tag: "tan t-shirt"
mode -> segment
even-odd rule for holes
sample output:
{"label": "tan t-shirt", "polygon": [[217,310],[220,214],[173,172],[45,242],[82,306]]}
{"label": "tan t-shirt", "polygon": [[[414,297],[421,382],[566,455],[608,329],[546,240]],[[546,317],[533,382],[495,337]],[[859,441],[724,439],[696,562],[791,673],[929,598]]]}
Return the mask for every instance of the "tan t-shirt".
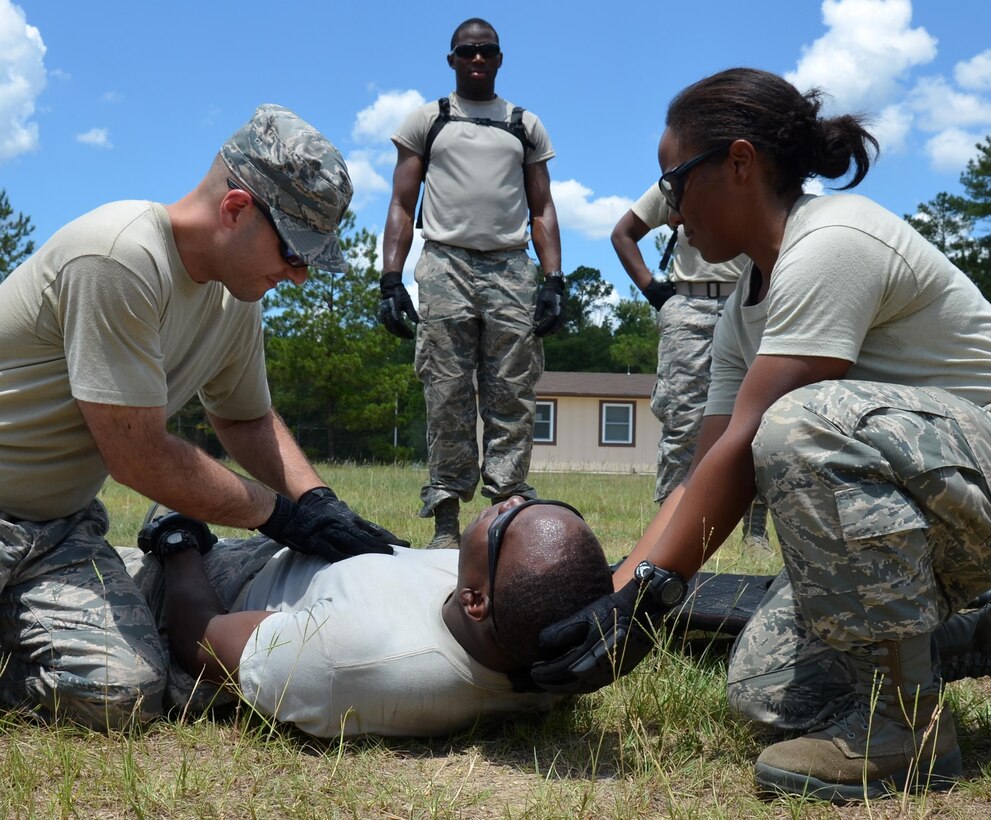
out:
{"label": "tan t-shirt", "polygon": [[180,260],[165,207],[145,201],[124,201],[102,206],[62,228],[0,285],[0,510],[19,518],[44,520],[74,513],[94,498],[108,474],[74,400],[126,406],[164,407],[171,416],[197,392],[208,411],[226,419],[256,419],[271,408],[265,370],[260,304],[239,302],[218,283],[197,284],[190,279]]}
{"label": "tan t-shirt", "polygon": [[[450,121],[441,129],[431,148],[422,209],[423,223],[422,234],[425,239],[472,250],[485,251],[525,248],[529,240],[527,229],[529,210],[524,187],[523,166],[548,160],[555,155],[548,134],[537,117],[525,110],[522,121],[526,135],[534,147],[525,153],[518,137],[498,127],[482,126],[470,122]],[[428,132],[439,113],[437,100],[414,110],[392,137],[395,143],[423,156]],[[451,115],[509,122],[514,105],[500,97],[484,102],[469,101],[451,93]]]}
{"label": "tan t-shirt", "polygon": [[757,305],[746,306],[748,287],[740,286],[727,301],[725,312],[715,330],[711,382],[705,414],[730,414],[743,377],[757,355],[834,357],[852,362],[847,378],[908,385],[940,387],[981,406],[991,404],[991,306],[971,281],[906,222],[870,200],[854,194],[826,196],[803,195],[791,210],[765,299]]}
{"label": "tan t-shirt", "polygon": [[[713,264],[706,262],[695,248],[689,244],[683,232],[679,232],[668,275],[669,280],[675,282],[736,282],[750,263],[749,257],[741,255],[725,263]],[[656,182],[649,188],[631,208],[632,212],[651,229],[667,224],[670,210]]]}

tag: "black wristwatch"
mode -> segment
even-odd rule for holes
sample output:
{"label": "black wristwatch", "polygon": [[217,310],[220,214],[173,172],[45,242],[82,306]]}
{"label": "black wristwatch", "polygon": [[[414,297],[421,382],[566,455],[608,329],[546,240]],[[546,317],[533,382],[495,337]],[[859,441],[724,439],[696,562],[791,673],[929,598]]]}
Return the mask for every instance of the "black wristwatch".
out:
{"label": "black wristwatch", "polygon": [[687,591],[687,585],[683,578],[678,573],[665,570],[644,559],[634,570],[634,576],[640,584],[641,588],[645,588],[657,603],[669,609],[679,605],[685,599]]}

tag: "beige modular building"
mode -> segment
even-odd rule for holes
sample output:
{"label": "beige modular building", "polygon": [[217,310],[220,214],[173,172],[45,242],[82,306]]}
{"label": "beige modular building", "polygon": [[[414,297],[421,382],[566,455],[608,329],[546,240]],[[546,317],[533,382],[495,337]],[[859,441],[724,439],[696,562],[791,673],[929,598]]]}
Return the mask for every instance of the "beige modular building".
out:
{"label": "beige modular building", "polygon": [[549,371],[544,373],[537,385],[537,416],[531,465],[531,471],[577,471],[611,473],[654,473],[660,425],[650,409],[650,398],[655,379],[653,374],[582,373]]}

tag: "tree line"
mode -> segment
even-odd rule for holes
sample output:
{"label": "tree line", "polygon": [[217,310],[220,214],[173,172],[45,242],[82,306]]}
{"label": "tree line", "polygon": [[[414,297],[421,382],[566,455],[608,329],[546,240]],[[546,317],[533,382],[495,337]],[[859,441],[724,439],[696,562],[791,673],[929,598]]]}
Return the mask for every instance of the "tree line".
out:
{"label": "tree line", "polygon": [[[375,236],[365,228],[358,228],[350,211],[341,224],[345,254],[353,263],[348,271],[337,273],[313,270],[303,286],[285,282],[265,296],[266,353],[274,404],[309,456],[317,460],[408,461],[425,459],[425,413],[421,388],[413,372],[414,342],[389,335],[377,322],[379,275]],[[598,269],[580,266],[567,275],[567,319],[561,331],[544,339],[545,369],[558,371],[651,373],[655,370],[657,335],[654,311],[631,285],[628,298],[620,298]],[[991,300],[991,139],[989,135],[961,175],[962,195],[941,192],[904,218],[954,262]],[[0,281],[34,251],[31,219],[13,209],[4,190],[0,190]],[[223,454],[198,402],[193,400],[169,423],[171,429],[216,455]]]}

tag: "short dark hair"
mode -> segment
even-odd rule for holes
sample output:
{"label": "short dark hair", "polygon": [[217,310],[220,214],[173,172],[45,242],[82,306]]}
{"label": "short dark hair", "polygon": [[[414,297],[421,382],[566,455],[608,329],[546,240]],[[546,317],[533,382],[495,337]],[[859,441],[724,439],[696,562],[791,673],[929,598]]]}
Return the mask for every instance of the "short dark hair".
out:
{"label": "short dark hair", "polygon": [[491,31],[494,37],[494,42],[499,43],[499,38],[497,33],[493,26],[487,21],[478,17],[474,17],[466,20],[459,24],[452,35],[450,46],[451,50],[454,49],[457,38],[463,30],[473,27],[485,28]]}
{"label": "short dark hair", "polygon": [[816,175],[831,179],[842,178],[854,164],[855,171],[850,181],[839,190],[853,188],[863,180],[871,166],[871,156],[878,154],[878,141],[864,127],[864,116],[850,114],[833,117],[821,117],[823,91],[815,88],[803,94],[780,76],[752,68],[732,68],[705,78],[682,90],[669,105],[666,124],[683,143],[700,152],[739,139],[748,140],[758,150],[772,157],[777,174],[776,187],[779,194],[800,189],[805,180]]}
{"label": "short dark hair", "polygon": [[494,596],[498,613],[496,617],[496,639],[501,648],[524,668],[540,659],[539,634],[544,628],[573,614],[590,603],[613,591],[611,571],[599,541],[585,522],[578,522],[581,526],[564,528],[551,533],[543,531],[541,536],[551,540],[540,545],[542,555],[555,554],[556,558],[548,569],[544,561],[534,562],[540,569],[524,560],[501,566],[497,575],[498,590]]}

